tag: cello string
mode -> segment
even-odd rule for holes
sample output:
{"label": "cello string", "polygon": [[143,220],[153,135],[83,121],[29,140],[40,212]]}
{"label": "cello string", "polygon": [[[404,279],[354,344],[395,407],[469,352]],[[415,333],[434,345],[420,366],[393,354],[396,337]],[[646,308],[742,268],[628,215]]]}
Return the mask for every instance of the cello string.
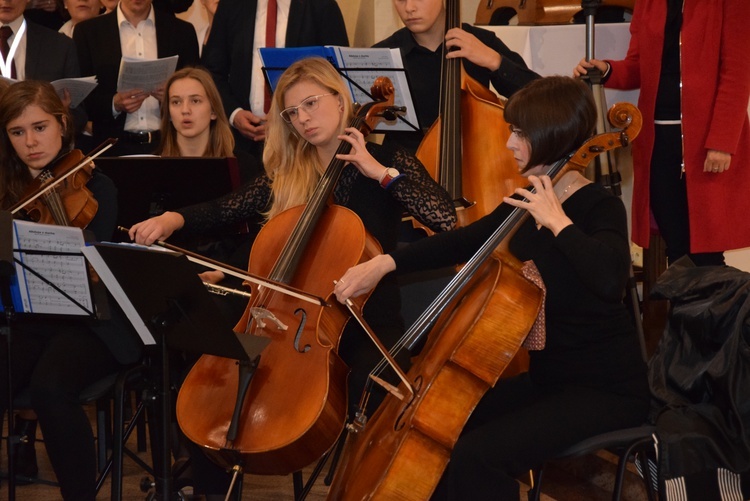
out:
{"label": "cello string", "polygon": [[[547,173],[552,179],[554,185],[567,170],[565,167],[571,164],[571,168],[583,171],[592,160],[602,153],[628,144],[631,139],[628,134],[628,128],[635,122],[636,129],[635,137],[640,130],[640,124],[635,121],[637,109],[626,103],[620,106],[624,108],[620,113],[626,116],[612,115],[622,128],[618,131],[596,134],[589,139],[579,148],[554,164]],[[430,327],[442,310],[439,304],[448,290],[453,287],[460,274],[470,266],[486,246],[490,243],[503,225],[494,234],[467,263],[462,269],[407,331],[394,345],[391,354],[394,358],[404,347],[424,334],[421,330]],[[382,359],[370,373],[380,375],[387,366],[387,360]],[[516,208],[506,220],[512,219],[512,215],[519,211],[527,212],[523,209]],[[534,193],[535,188],[527,186],[527,190]],[[579,161],[586,158],[587,162]],[[617,103],[613,108],[618,107]]]}
{"label": "cello string", "polygon": [[[508,231],[519,222],[518,218],[527,215],[527,210],[514,207],[503,224],[498,227],[488,239],[426,309],[400,339],[394,345],[390,353],[394,358],[406,347],[416,341],[427,333],[447,305],[450,299],[460,292],[482,263],[489,257]],[[558,180],[573,153],[556,162],[547,172],[553,179],[553,183]],[[382,359],[369,374],[380,376],[389,364],[386,359]],[[527,186],[528,190],[534,194],[535,190],[532,186]]]}

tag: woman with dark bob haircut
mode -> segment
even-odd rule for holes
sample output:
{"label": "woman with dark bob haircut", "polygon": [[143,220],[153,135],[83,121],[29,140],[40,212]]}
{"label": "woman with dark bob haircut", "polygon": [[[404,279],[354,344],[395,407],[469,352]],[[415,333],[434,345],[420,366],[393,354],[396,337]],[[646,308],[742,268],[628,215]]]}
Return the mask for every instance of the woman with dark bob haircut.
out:
{"label": "woman with dark bob haircut", "polygon": [[540,351],[532,351],[528,373],[501,380],[487,392],[470,417],[453,450],[450,461],[432,499],[519,500],[517,477],[585,438],[616,429],[640,425],[645,420],[648,407],[646,372],[629,312],[622,301],[630,265],[629,242],[624,204],[600,185],[592,183],[576,171],[567,171],[554,186],[547,174],[550,165],[578,149],[593,132],[596,106],[585,84],[567,77],[547,77],[530,83],[511,97],[504,114],[513,132],[507,142],[520,169],[536,190],[516,189],[525,201],[508,198],[492,213],[468,226],[424,239],[349,269],[334,288],[340,302],[361,294],[373,287],[386,273],[430,269],[467,262],[505,219],[510,205],[528,210],[531,215],[511,240],[509,250],[519,261],[534,261],[546,286],[545,318],[546,344]]}

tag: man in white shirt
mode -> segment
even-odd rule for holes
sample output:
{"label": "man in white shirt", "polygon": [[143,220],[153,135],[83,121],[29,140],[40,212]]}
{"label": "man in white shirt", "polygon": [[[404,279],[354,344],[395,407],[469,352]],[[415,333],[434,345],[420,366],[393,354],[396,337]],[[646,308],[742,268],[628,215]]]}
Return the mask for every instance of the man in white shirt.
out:
{"label": "man in white shirt", "polygon": [[[75,44],[70,39],[55,31],[25,19],[24,12],[30,0],[1,0],[0,9],[0,29],[7,30],[6,25],[10,30],[7,41],[8,47],[7,62],[5,55],[1,58],[0,71],[4,77],[16,80],[41,80],[50,82],[65,78],[75,78],[81,76]],[[80,106],[71,110],[76,128],[80,130],[87,121],[85,110]],[[69,105],[69,97],[65,96],[62,100]]]}
{"label": "man in white shirt", "polygon": [[97,144],[109,137],[119,138],[117,145],[110,151],[112,155],[151,153],[158,147],[160,122],[160,101],[163,97],[163,89],[151,93],[138,89],[129,89],[117,92],[117,83],[121,57],[151,60],[175,55],[179,56],[177,68],[198,63],[198,46],[195,32],[189,23],[175,18],[173,14],[153,8],[151,0],[121,0],[117,8],[110,13],[79,23],[74,33],[82,71],[97,76],[98,85],[85,101],[93,126],[94,139]]}

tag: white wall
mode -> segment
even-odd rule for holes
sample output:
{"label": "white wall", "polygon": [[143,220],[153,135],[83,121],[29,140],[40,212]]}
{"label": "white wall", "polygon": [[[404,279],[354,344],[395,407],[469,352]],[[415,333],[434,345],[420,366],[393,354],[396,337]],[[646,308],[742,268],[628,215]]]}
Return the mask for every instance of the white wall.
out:
{"label": "white wall", "polygon": [[[392,0],[338,0],[346,22],[351,44],[358,47],[367,47],[384,38],[403,26],[400,21],[393,7]],[[726,252],[727,263],[740,269],[750,271],[750,248]],[[463,22],[473,23],[480,0],[462,0],[461,5],[461,14]],[[624,195],[629,197],[630,191],[626,185],[624,189]],[[748,112],[750,115],[750,103],[748,103]]]}

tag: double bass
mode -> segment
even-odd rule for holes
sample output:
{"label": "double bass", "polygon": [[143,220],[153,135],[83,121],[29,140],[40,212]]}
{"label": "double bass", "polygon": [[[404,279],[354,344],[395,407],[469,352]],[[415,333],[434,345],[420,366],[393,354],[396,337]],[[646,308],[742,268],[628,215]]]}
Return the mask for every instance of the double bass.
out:
{"label": "double bass", "polygon": [[[525,186],[525,179],[519,174],[512,153],[505,146],[510,134],[508,125],[504,118],[504,101],[483,85],[468,75],[464,69],[460,58],[444,58],[441,76],[440,109],[438,118],[428,131],[419,146],[416,155],[434,179],[447,190],[457,207],[459,226],[465,226],[491,212],[502,200],[503,195],[509,195],[518,187]],[[460,27],[460,0],[446,0],[446,32],[452,28]]]}
{"label": "double bass", "polygon": [[[396,391],[390,393],[369,421],[363,418],[353,424],[339,468],[335,474],[328,498],[334,500],[390,499],[415,501],[428,499],[437,485],[449,460],[452,449],[472,411],[487,390],[494,385],[523,342],[541,307],[541,290],[521,274],[522,265],[506,251],[509,239],[529,214],[525,210],[508,207],[506,219],[408,331],[402,345],[412,344],[429,333],[427,343]],[[600,153],[625,145],[639,133],[641,125],[640,112],[630,103],[619,103],[610,110],[609,119],[620,131],[594,136],[569,158],[558,161],[548,173],[554,182],[570,169],[582,170]]]}
{"label": "double bass", "polygon": [[[257,288],[235,330],[241,334],[270,337],[270,343],[249,367],[238,366],[234,360],[204,354],[190,371],[178,394],[176,412],[180,427],[189,439],[202,446],[209,456],[222,466],[243,465],[245,471],[258,474],[288,474],[299,470],[321,456],[332,446],[343,427],[347,411],[346,377],[349,370],[337,354],[339,337],[348,319],[347,311],[336,305],[311,305],[262,287]],[[329,203],[337,180],[346,163],[333,157],[307,204],[289,209],[271,218],[257,236],[250,254],[249,273],[283,283],[319,297],[331,295],[333,281],[351,267],[380,253],[380,245],[366,231],[360,218],[347,208]],[[376,80],[372,93],[379,101],[365,105],[359,110],[351,125],[368,134],[377,121],[393,109],[393,85],[383,77]],[[347,154],[352,146],[343,140],[336,153]]]}

